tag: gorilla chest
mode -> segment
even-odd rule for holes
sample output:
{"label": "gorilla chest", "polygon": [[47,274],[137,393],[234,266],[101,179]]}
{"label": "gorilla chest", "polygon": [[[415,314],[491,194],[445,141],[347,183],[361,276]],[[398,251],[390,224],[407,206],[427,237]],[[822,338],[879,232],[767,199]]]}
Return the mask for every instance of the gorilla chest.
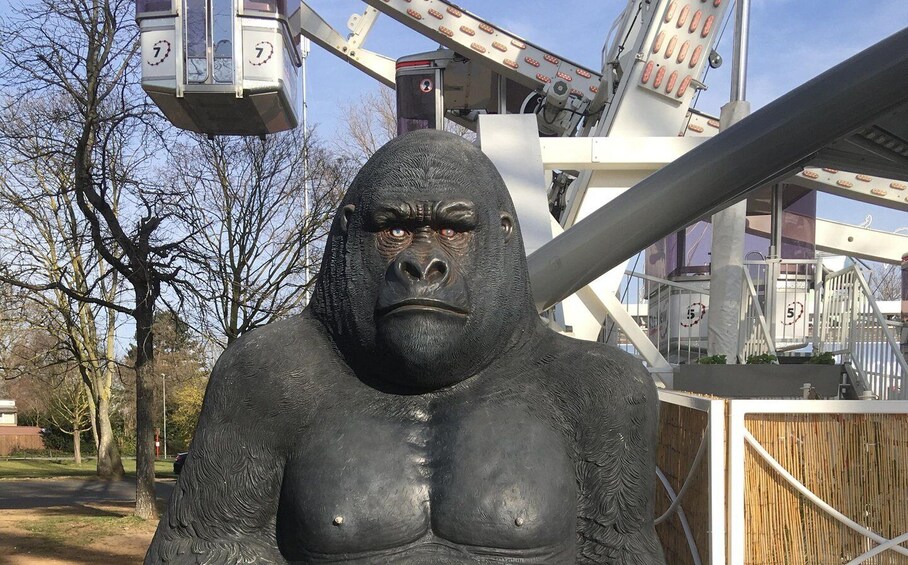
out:
{"label": "gorilla chest", "polygon": [[278,541],[285,556],[290,560],[341,554],[371,556],[386,550],[423,552],[428,544],[442,551],[454,549],[456,554],[474,550],[490,555],[532,558],[550,557],[574,545],[577,497],[573,467],[563,437],[526,407],[477,404],[467,408],[429,411],[418,409],[401,410],[394,417],[370,415],[345,410],[327,414],[302,439],[286,470],[278,515]]}

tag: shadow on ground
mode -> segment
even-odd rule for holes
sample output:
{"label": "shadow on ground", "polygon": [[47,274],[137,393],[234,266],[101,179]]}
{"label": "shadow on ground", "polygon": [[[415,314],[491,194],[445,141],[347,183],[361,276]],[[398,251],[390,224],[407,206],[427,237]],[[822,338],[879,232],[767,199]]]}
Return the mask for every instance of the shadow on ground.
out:
{"label": "shadow on ground", "polygon": [[108,517],[112,518],[121,517],[129,514],[129,507],[124,507],[124,511],[117,511],[94,507],[83,504],[74,504],[74,505],[63,507],[53,507],[42,510],[41,515],[47,517]]}
{"label": "shadow on ground", "polygon": [[133,563],[138,562],[127,554],[111,551],[105,551],[94,548],[68,543],[34,534],[19,534],[5,533],[3,543],[5,547],[13,549],[9,552],[0,553],[0,565],[19,565],[33,562],[40,563],[43,559],[50,562],[61,563],[104,565],[121,565],[125,563]]}
{"label": "shadow on ground", "polygon": [[[25,480],[12,480],[0,482],[0,509],[34,509],[64,506],[68,507],[96,503],[135,502],[135,479],[112,481],[70,479],[48,480]],[[155,487],[157,500],[168,501],[176,481],[165,479],[156,481]]]}

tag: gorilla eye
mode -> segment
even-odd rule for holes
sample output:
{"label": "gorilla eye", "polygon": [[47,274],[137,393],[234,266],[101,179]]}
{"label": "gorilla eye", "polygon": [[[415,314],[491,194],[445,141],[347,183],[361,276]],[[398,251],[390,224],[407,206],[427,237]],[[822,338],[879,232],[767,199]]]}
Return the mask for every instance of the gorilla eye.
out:
{"label": "gorilla eye", "polygon": [[439,230],[439,234],[444,238],[453,238],[456,234],[457,233],[454,229],[450,228],[443,228]]}
{"label": "gorilla eye", "polygon": [[393,237],[398,239],[406,237],[407,233],[405,229],[398,227],[392,228],[388,230],[389,235]]}

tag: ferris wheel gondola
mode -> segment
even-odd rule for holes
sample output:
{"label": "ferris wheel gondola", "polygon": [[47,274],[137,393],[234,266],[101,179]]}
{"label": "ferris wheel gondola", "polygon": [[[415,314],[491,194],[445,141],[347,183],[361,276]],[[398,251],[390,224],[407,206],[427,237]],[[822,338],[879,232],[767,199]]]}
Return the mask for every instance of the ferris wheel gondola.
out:
{"label": "ferris wheel gondola", "polygon": [[292,32],[287,22],[287,0],[136,0],[136,16],[140,26],[142,57],[142,87],[173,124],[187,130],[214,135],[263,135],[295,128],[299,122],[298,98],[302,63],[298,47],[299,34]]}

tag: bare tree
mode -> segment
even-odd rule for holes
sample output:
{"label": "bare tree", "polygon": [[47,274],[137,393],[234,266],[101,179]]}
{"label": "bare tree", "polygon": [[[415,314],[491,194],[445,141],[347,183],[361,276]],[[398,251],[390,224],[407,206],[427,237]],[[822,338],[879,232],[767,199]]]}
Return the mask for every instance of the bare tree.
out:
{"label": "bare tree", "polygon": [[901,278],[901,270],[899,266],[895,265],[880,263],[873,263],[871,267],[870,275],[868,283],[874,296],[878,300],[898,300],[902,297]]}
{"label": "bare tree", "polygon": [[[32,290],[59,290],[74,299],[104,306],[134,318],[136,328],[137,468],[136,515],[150,520],[157,517],[154,489],[154,461],[153,316],[162,285],[175,282],[178,276],[172,265],[179,243],[165,241],[160,229],[167,218],[173,196],[141,182],[155,138],[148,134],[149,114],[146,99],[138,89],[135,69],[138,45],[132,0],[42,0],[17,11],[0,25],[4,40],[0,49],[0,57],[7,108],[12,113],[39,93],[51,102],[52,110],[44,119],[59,125],[59,134],[42,140],[43,152],[33,158],[57,155],[71,164],[71,193],[82,221],[86,222],[93,249],[130,287],[134,305],[128,306],[79,291],[58,278]],[[7,150],[17,150],[31,134],[8,132],[3,142]]]}
{"label": "bare tree", "polygon": [[197,260],[191,266],[196,294],[200,301],[198,311],[212,338],[226,346],[247,331],[298,310],[303,304],[313,280],[320,242],[350,176],[347,161],[334,159],[310,134],[298,130],[270,136],[264,140],[253,138],[195,138],[195,144],[180,148],[178,163],[177,190],[187,195],[190,201],[184,212]]}
{"label": "bare tree", "polygon": [[[343,105],[345,128],[337,143],[339,152],[352,161],[362,164],[379,148],[397,135],[397,117],[396,98],[394,90],[381,85],[379,89],[362,95],[356,103]],[[468,129],[449,120],[445,120],[445,130],[471,140],[475,139],[475,133]]]}
{"label": "bare tree", "polygon": [[90,430],[90,421],[91,409],[88,396],[82,382],[65,374],[58,384],[54,387],[51,405],[50,418],[56,428],[65,434],[72,436],[74,459],[75,464],[80,465],[82,461],[81,454],[81,433]]}
{"label": "bare tree", "polygon": [[[27,296],[34,308],[47,314],[30,318],[31,325],[38,325],[40,320],[47,320],[41,327],[57,340],[57,347],[68,352],[67,358],[75,362],[88,393],[87,401],[92,414],[91,429],[97,452],[97,474],[103,478],[120,478],[124,472],[110,420],[116,317],[112,309],[80,299],[89,296],[108,303],[114,302],[120,286],[118,275],[94,250],[72,192],[72,163],[61,153],[48,151],[47,140],[59,135],[67,136],[66,123],[57,124],[45,117],[54,114],[55,104],[39,97],[17,104],[16,111],[0,117],[0,135],[4,139],[16,139],[15,147],[9,147],[0,160],[4,174],[0,181],[0,213],[8,228],[0,233],[0,247],[8,261],[6,272],[0,279],[31,290]],[[31,134],[23,139],[22,132]]]}

